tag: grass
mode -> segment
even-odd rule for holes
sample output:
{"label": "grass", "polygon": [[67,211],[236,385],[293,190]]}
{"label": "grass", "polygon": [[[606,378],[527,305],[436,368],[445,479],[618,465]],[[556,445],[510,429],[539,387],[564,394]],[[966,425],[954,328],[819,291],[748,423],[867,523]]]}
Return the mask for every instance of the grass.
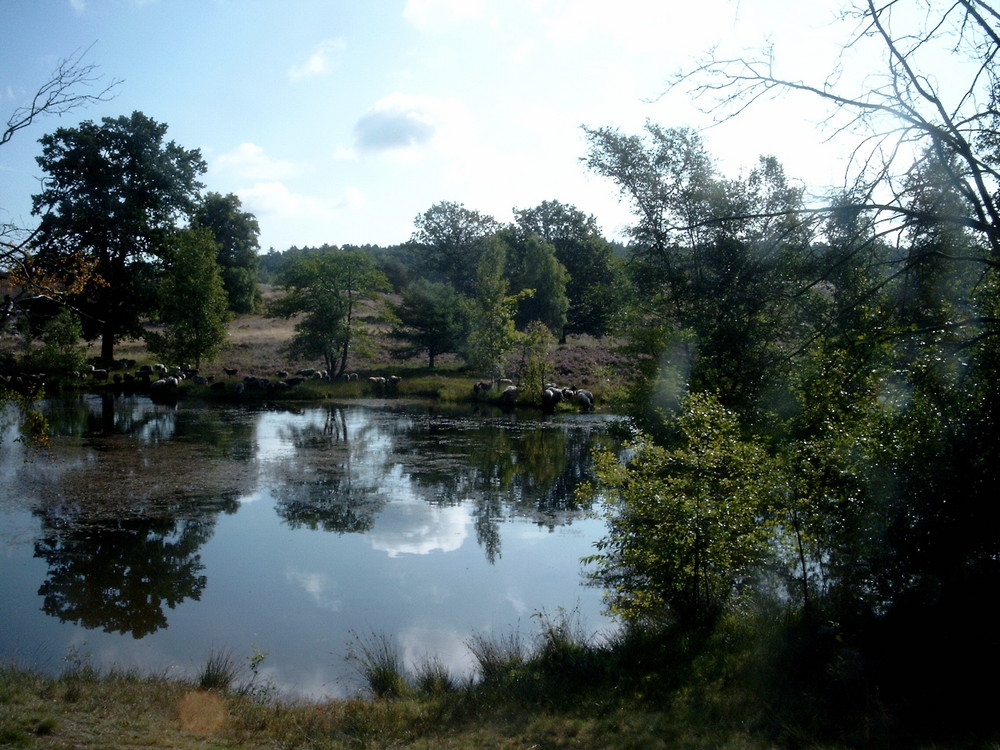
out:
{"label": "grass", "polygon": [[[212,650],[199,674],[189,681],[115,670],[101,672],[89,666],[86,656],[73,655],[60,675],[47,678],[21,665],[0,663],[0,747],[51,748],[173,748],[180,750],[227,748],[310,748],[314,750],[353,748],[652,748],[754,750],[789,748],[969,748],[998,749],[997,737],[950,742],[915,739],[894,725],[876,705],[844,715],[830,715],[775,672],[774,648],[789,634],[765,618],[733,617],[711,632],[683,633],[660,627],[634,627],[600,639],[584,633],[571,612],[537,616],[535,633],[476,635],[467,644],[475,659],[475,675],[456,679],[433,657],[407,666],[393,638],[378,632],[355,638],[350,655],[370,695],[312,703],[285,701],[265,691],[247,690],[236,682],[237,662],[229,652]],[[206,689],[204,675],[218,674],[216,687]],[[264,655],[256,651],[249,662],[251,671]]]}
{"label": "grass", "polygon": [[[456,355],[439,355],[436,369],[430,369],[424,356],[401,359],[394,354],[384,323],[372,318],[368,323],[372,335],[364,351],[356,347],[351,351],[346,370],[360,374],[358,381],[323,383],[308,381],[281,395],[282,400],[315,400],[327,398],[357,398],[387,396],[428,398],[451,402],[467,401],[471,398],[473,384],[484,378],[484,374],[466,369],[463,360]],[[322,363],[291,358],[284,350],[294,334],[295,321],[252,314],[237,316],[230,324],[226,345],[214,361],[201,364],[201,374],[222,382],[233,383],[245,376],[276,379],[279,371],[295,372],[303,368],[322,368]],[[616,353],[609,341],[586,336],[576,336],[553,350],[549,359],[549,377],[560,385],[586,388],[594,392],[602,404],[613,403],[624,385],[634,373],[626,359]],[[159,360],[150,354],[141,340],[126,340],[116,345],[115,358],[135,360],[140,364],[151,364]],[[403,379],[390,395],[380,392],[367,382],[368,376],[400,375]],[[210,399],[220,397],[207,389],[184,383],[183,391]],[[536,399],[530,393],[518,400],[523,404],[540,403],[540,392]],[[93,342],[87,353],[88,358],[99,355],[99,342]],[[265,298],[272,298],[278,292],[265,286]],[[238,376],[227,378],[224,369],[237,370]],[[17,342],[6,342],[13,348]]]}
{"label": "grass", "polygon": [[[194,748],[389,748],[656,747],[662,720],[653,712],[594,712],[592,704],[554,710],[539,703],[535,688],[512,688],[518,680],[532,681],[534,655],[514,639],[499,638],[494,648],[487,648],[488,638],[477,639],[484,655],[504,654],[494,665],[495,669],[481,668],[479,678],[457,680],[433,657],[407,668],[391,638],[374,632],[356,640],[352,656],[374,699],[361,697],[310,704],[258,699],[238,689],[224,688],[222,683],[234,684],[234,660],[230,652],[212,651],[198,676],[190,682],[112,671],[100,673],[78,658],[58,677],[45,677],[17,665],[0,665],[0,746],[42,748],[70,747],[115,748],[147,747]],[[211,691],[205,685],[208,673],[222,677]]]}
{"label": "grass", "polygon": [[213,649],[210,653],[198,676],[198,684],[201,689],[208,690],[226,691],[231,688],[241,672],[241,666],[230,649],[218,650]]}

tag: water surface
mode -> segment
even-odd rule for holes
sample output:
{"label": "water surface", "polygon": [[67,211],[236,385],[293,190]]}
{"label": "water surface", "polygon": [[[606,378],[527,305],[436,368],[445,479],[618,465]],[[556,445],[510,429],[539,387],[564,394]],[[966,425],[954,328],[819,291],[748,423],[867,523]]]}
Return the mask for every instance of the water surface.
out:
{"label": "water surface", "polygon": [[410,664],[433,654],[457,674],[472,668],[466,643],[472,634],[535,633],[533,614],[575,610],[588,633],[607,628],[599,590],[583,585],[581,559],[604,532],[604,523],[575,501],[574,488],[588,476],[589,452],[594,442],[607,441],[608,417],[578,414],[552,418],[386,401],[326,404],[298,409],[155,405],[144,397],[86,396],[42,404],[54,436],[49,447],[37,452],[16,441],[16,417],[8,412],[0,454],[4,481],[0,494],[0,652],[49,671],[59,671],[66,657],[86,655],[94,665],[193,675],[212,650],[228,649],[245,664],[256,649],[267,654],[261,675],[286,694],[314,697],[345,694],[357,689],[357,680],[344,658],[354,634],[385,633],[394,639]]}

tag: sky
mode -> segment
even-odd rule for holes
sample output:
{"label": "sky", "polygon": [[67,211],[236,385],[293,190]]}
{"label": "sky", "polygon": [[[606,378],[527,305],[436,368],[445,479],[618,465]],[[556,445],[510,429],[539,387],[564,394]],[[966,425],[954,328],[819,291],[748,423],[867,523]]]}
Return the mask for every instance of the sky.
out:
{"label": "sky", "polygon": [[[0,148],[0,222],[31,225],[30,196],[39,191],[38,138],[59,128],[139,111],[168,126],[167,139],[200,151],[209,168],[202,179],[207,190],[236,195],[259,222],[261,251],[320,245],[398,244],[411,238],[414,218],[440,201],[454,201],[508,223],[514,210],[554,199],[594,216],[608,239],[622,239],[631,215],[611,182],[588,171],[582,161],[588,151],[582,127],[617,127],[624,133],[640,133],[647,120],[666,127],[705,127],[710,121],[679,88],[665,94],[667,80],[712,49],[739,52],[773,42],[782,62],[797,75],[822,75],[843,39],[833,20],[841,2],[789,0],[500,0],[4,0],[4,29],[0,34],[0,118],[4,121],[47,80],[60,60],[82,52],[107,80],[120,80],[113,99],[61,117],[42,118]],[[705,131],[706,144],[728,177],[745,173],[761,155],[776,155],[790,176],[817,192],[837,183],[841,170],[819,124],[823,112],[780,100],[760,107],[745,117]]]}

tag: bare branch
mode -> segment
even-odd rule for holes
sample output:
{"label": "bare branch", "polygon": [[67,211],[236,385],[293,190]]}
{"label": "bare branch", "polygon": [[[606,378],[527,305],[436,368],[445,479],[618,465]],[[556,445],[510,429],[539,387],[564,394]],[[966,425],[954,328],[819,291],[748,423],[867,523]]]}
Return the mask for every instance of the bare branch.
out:
{"label": "bare branch", "polygon": [[[19,131],[29,126],[41,115],[62,115],[81,107],[110,100],[121,81],[114,79],[103,85],[103,76],[97,74],[96,64],[84,63],[84,58],[93,46],[86,49],[60,61],[52,76],[38,89],[29,103],[15,110],[7,121],[6,128],[0,135],[0,145],[7,143]],[[93,94],[85,90],[98,85],[103,86]]]}
{"label": "bare branch", "polygon": [[[996,197],[1000,189],[1000,164],[989,148],[998,149],[1000,82],[994,64],[1000,49],[1000,13],[983,0],[954,0],[941,8],[929,3],[921,6],[907,0],[862,0],[854,13],[844,15],[860,22],[852,37],[845,43],[834,71],[819,85],[781,76],[775,72],[773,48],[765,48],[758,57],[710,58],[673,80],[669,88],[691,83],[690,92],[716,123],[731,120],[762,100],[792,93],[806,95],[828,103],[832,111],[826,121],[832,132],[829,138],[848,135],[858,138],[846,166],[845,181],[870,201],[866,208],[906,222],[927,219],[906,208],[904,196],[893,185],[914,167],[910,151],[933,152],[943,167],[950,187],[962,196],[969,217],[945,217],[949,221],[981,234],[992,249],[992,261],[1000,261],[1000,209]],[[860,48],[863,42],[878,43],[886,65],[881,72],[861,71],[860,87],[852,92],[844,81],[845,51]],[[938,54],[957,54],[973,68],[960,87],[944,88],[936,81]]]}

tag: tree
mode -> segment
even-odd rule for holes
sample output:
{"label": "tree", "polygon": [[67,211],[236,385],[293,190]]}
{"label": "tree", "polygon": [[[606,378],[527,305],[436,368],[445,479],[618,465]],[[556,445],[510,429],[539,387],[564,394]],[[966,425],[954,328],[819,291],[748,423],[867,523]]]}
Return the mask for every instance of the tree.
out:
{"label": "tree", "polygon": [[552,329],[563,341],[567,333],[584,333],[598,336],[608,333],[611,323],[619,269],[610,244],[601,234],[594,217],[588,216],[575,207],[555,201],[544,201],[534,208],[514,210],[515,222],[520,235],[524,237],[535,235],[554,247],[556,257],[569,273],[565,292],[569,302],[565,325],[562,330]]}
{"label": "tree", "polygon": [[675,447],[667,450],[642,434],[632,443],[627,465],[609,452],[597,456],[597,472],[609,494],[608,501],[609,535],[595,545],[599,552],[588,560],[598,566],[591,576],[607,587],[611,610],[633,622],[674,617],[687,628],[711,623],[743,584],[750,582],[769,553],[773,527],[770,521],[775,489],[770,460],[760,446],[741,438],[738,418],[711,396],[696,393],[685,400],[678,422],[680,437]]}
{"label": "tree", "polygon": [[415,251],[424,263],[426,275],[434,280],[450,282],[460,293],[471,294],[475,285],[479,260],[486,248],[486,241],[501,228],[499,223],[491,217],[474,210],[465,208],[463,204],[445,201],[436,204],[413,220],[416,228],[411,241],[417,244]]}
{"label": "tree", "polygon": [[[9,142],[17,132],[30,126],[40,117],[51,115],[60,116],[89,105],[109,101],[120,82],[116,80],[102,84],[102,76],[97,74],[97,66],[83,61],[91,47],[60,60],[50,78],[37,89],[30,102],[15,109],[8,119],[5,128],[0,135],[0,146]],[[95,93],[89,93],[85,90],[96,84],[102,87]]]}
{"label": "tree", "polygon": [[400,323],[393,330],[392,335],[406,346],[399,352],[405,356],[426,352],[428,356],[428,365],[433,370],[437,355],[458,351],[464,340],[465,316],[461,298],[450,285],[418,278],[404,290],[401,302],[392,308]]}
{"label": "tree", "polygon": [[[6,144],[20,131],[30,127],[40,118],[52,115],[61,116],[92,104],[109,101],[120,82],[116,80],[104,84],[95,65],[83,62],[89,48],[60,61],[49,79],[36,90],[30,101],[14,110],[10,115],[0,137],[0,145]],[[5,222],[0,224],[0,268],[12,273],[12,278],[22,289],[19,297],[43,297],[55,299],[60,297],[61,280],[39,277],[37,266],[29,261],[35,233],[26,228]],[[10,315],[18,309],[12,305],[4,307],[0,325],[6,324]],[[89,88],[100,85],[95,93],[88,92]]]}
{"label": "tree", "polygon": [[[61,116],[95,103],[110,101],[120,81],[114,80],[104,83],[95,66],[84,61],[89,48],[60,61],[51,75],[35,92],[30,101],[14,110],[10,115],[0,136],[0,146],[10,142],[17,133],[31,126],[40,118],[51,115]],[[32,254],[36,232],[3,220],[0,224],[0,270],[8,273],[8,281],[20,288],[19,292],[6,298],[0,310],[0,330],[6,327],[23,307],[21,303],[42,300],[63,301],[67,291],[73,291],[63,274],[43,274],[33,261]],[[36,445],[44,442],[44,418],[28,404],[40,394],[40,389],[32,385],[15,388],[5,381],[0,381],[0,407],[10,399],[21,401],[26,432]],[[64,323],[70,320],[70,315],[56,315]],[[57,326],[64,331],[68,330],[66,326]],[[67,358],[70,364],[76,355]]]}
{"label": "tree", "polygon": [[520,354],[516,375],[520,385],[527,386],[540,394],[544,390],[545,384],[552,381],[552,368],[549,358],[556,341],[550,329],[541,321],[535,320],[528,324],[519,337],[517,344]]}
{"label": "tree", "polygon": [[[1000,261],[1000,204],[996,200],[1000,178],[998,169],[1000,74],[993,61],[1000,47],[1000,13],[983,0],[966,0],[940,5],[906,2],[862,0],[843,16],[853,25],[831,80],[816,83],[782,77],[776,72],[776,52],[770,48],[757,57],[720,58],[713,55],[675,81],[672,86],[691,84],[691,94],[719,119],[735,118],[755,103],[781,95],[804,95],[829,104],[835,136],[854,138],[847,189],[857,207],[878,216],[886,233],[906,228],[913,222],[931,220],[968,229],[982,237],[987,252],[976,260],[991,266]],[[939,178],[948,183],[962,207],[935,215],[908,203],[902,185],[911,171],[930,159],[940,164]],[[956,63],[947,75],[939,75],[943,59]],[[911,163],[915,152],[919,163]]]}
{"label": "tree", "polygon": [[505,357],[516,343],[517,335],[513,317],[518,301],[527,294],[508,295],[509,283],[505,274],[506,247],[499,238],[493,238],[487,244],[478,265],[474,297],[470,301],[470,330],[467,342],[467,358],[472,365],[486,372],[495,381],[505,376]]}
{"label": "tree", "polygon": [[217,262],[218,248],[211,232],[206,229],[189,229],[178,232],[165,255],[166,269],[159,291],[159,313],[165,328],[164,333],[147,332],[146,339],[151,351],[169,358],[176,362],[192,362],[197,369],[203,360],[213,358],[225,342],[230,314],[220,268]]}
{"label": "tree", "polygon": [[87,281],[85,289],[70,299],[84,315],[83,322],[86,337],[101,339],[101,358],[112,361],[116,341],[126,336],[142,336],[142,317],[156,302],[152,298],[157,261],[179,221],[191,215],[201,185],[196,179],[207,169],[199,153],[163,140],[168,128],[137,111],[130,116],[103,119],[100,125],[87,121],[75,128],[62,128],[42,138],[43,153],[37,161],[47,176],[41,192],[33,197],[33,212],[41,217],[37,242],[39,258],[49,268],[65,268],[67,261],[80,257],[90,261],[98,278]]}
{"label": "tree", "polygon": [[302,316],[295,326],[295,334],[289,346],[291,355],[304,358],[322,357],[327,371],[341,375],[345,370],[352,340],[364,333],[358,322],[358,307],[362,301],[376,298],[376,294],[388,289],[388,282],[367,252],[330,250],[326,252],[302,256],[284,271],[282,283],[285,295],[272,303],[269,314],[288,318]]}
{"label": "tree", "polygon": [[[787,353],[795,320],[794,304],[804,283],[801,271],[812,236],[810,223],[799,218],[803,189],[791,185],[774,157],[762,157],[744,180],[726,180],[719,175],[699,136],[688,129],[665,129],[648,123],[645,136],[626,136],[613,129],[587,130],[591,146],[587,162],[593,170],[615,180],[636,215],[629,269],[634,291],[622,305],[627,334],[652,368],[662,366],[667,351],[675,373],[662,381],[672,383],[670,391],[654,396],[656,406],[676,408],[684,389],[718,391],[725,405],[747,416],[770,407],[759,398],[777,394],[787,370]],[[649,371],[648,384],[653,387],[665,373]]]}
{"label": "tree", "polygon": [[533,294],[522,299],[515,320],[518,327],[522,329],[533,321],[540,321],[552,331],[561,333],[565,328],[569,303],[566,293],[568,274],[565,268],[556,257],[555,248],[535,235],[530,235],[524,243],[523,264],[516,284],[519,290],[533,290]]}
{"label": "tree", "polygon": [[192,226],[210,228],[218,246],[218,263],[228,299],[229,309],[235,313],[251,313],[259,310],[262,305],[262,296],[257,283],[259,260],[259,228],[257,220],[251,213],[242,211],[242,205],[239,198],[232,194],[224,196],[211,191],[202,200],[193,218]]}

